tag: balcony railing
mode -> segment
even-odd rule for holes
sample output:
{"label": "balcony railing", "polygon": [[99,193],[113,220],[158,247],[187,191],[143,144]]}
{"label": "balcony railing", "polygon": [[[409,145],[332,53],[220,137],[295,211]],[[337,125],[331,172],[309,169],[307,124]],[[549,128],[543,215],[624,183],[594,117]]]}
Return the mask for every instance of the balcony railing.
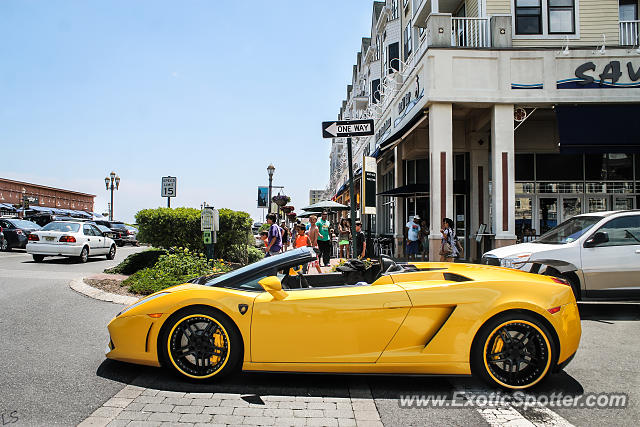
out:
{"label": "balcony railing", "polygon": [[487,18],[471,17],[452,17],[452,46],[461,47],[474,47],[479,48],[490,47],[490,32],[489,19]]}
{"label": "balcony railing", "polygon": [[631,21],[619,21],[620,41],[620,45],[626,45],[633,46],[638,45],[639,39],[639,28],[640,20],[635,20]]}

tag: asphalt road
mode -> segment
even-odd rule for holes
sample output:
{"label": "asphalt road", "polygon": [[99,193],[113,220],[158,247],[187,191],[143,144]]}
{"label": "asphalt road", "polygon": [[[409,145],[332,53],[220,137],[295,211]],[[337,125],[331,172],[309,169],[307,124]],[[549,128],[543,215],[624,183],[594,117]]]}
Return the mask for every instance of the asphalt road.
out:
{"label": "asphalt road", "polygon": [[[0,413],[3,425],[18,418],[17,425],[47,425],[52,424],[75,425],[124,386],[119,382],[107,379],[96,374],[96,370],[104,360],[104,351],[107,341],[106,324],[123,306],[91,299],[73,291],[68,287],[69,280],[100,272],[120,262],[128,255],[141,249],[128,247],[118,249],[115,261],[107,261],[105,257],[91,258],[85,265],[63,258],[46,258],[42,264],[35,264],[29,255],[19,250],[0,253]],[[129,381],[135,377],[135,370],[121,372],[120,381]]]}
{"label": "asphalt road", "polygon": [[[195,384],[184,381],[160,369],[141,367],[105,360],[103,352],[107,338],[106,323],[122,306],[86,298],[69,289],[68,283],[71,279],[99,272],[123,259],[125,255],[137,249],[121,247],[115,261],[91,260],[86,264],[77,264],[64,260],[53,260],[35,265],[25,253],[0,253],[0,367],[0,414],[4,423],[19,419],[14,425],[75,425],[128,384],[168,391],[191,392],[238,393],[248,396],[273,395],[299,396],[312,395],[344,397],[352,377],[339,375],[275,374],[244,374],[213,384]],[[636,426],[640,413],[640,304],[581,304],[583,333],[581,346],[574,360],[565,370],[531,392],[532,397],[556,392],[577,396],[592,393],[623,392],[628,394],[628,407],[623,409],[554,408],[549,412],[519,409],[506,417],[521,417],[510,425],[558,425],[599,426],[603,425]],[[368,384],[382,421],[387,426],[428,425],[502,425],[491,418],[495,414],[484,412],[477,407],[453,408],[401,408],[399,398],[403,395],[451,395],[460,390],[489,391],[472,378],[387,376],[357,377]]]}

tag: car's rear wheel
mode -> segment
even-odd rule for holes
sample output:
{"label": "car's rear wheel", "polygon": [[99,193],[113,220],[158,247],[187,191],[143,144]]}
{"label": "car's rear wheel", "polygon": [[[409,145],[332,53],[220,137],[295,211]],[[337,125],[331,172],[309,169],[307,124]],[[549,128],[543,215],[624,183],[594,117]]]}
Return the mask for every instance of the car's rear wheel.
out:
{"label": "car's rear wheel", "polygon": [[82,263],[86,263],[88,259],[89,251],[87,247],[85,245],[82,250],[80,255],[78,258],[78,260]]}
{"label": "car's rear wheel", "polygon": [[557,358],[555,344],[546,326],[532,315],[513,312],[490,320],[479,332],[474,341],[471,357],[471,364],[473,373],[489,384],[507,389],[525,389],[533,386],[544,380],[551,370],[553,361]]}
{"label": "car's rear wheel", "polygon": [[33,260],[37,263],[39,263],[43,261],[44,257],[45,256],[41,255],[33,254]]}
{"label": "car's rear wheel", "polygon": [[4,240],[0,243],[0,250],[9,252],[11,249],[8,244],[8,242],[6,239],[2,239]]}
{"label": "car's rear wheel", "polygon": [[179,374],[192,379],[203,380],[215,377],[219,378],[228,374],[235,370],[241,360],[243,344],[241,336],[235,325],[225,316],[216,310],[205,307],[192,307],[180,311],[169,318],[163,327],[159,341],[160,349],[166,366],[170,367]]}
{"label": "car's rear wheel", "polygon": [[115,245],[111,245],[110,249],[106,256],[106,257],[108,260],[112,260],[115,258],[116,252],[116,247]]}

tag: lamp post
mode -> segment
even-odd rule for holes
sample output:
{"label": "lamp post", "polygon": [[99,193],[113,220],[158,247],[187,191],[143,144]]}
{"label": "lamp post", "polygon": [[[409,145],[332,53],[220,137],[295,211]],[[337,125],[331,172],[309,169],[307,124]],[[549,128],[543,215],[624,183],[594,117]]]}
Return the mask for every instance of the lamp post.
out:
{"label": "lamp post", "polygon": [[272,181],[275,168],[271,163],[267,168],[269,178],[268,197],[268,213],[271,213],[272,199]]}
{"label": "lamp post", "polygon": [[116,173],[112,171],[109,176],[104,179],[107,191],[111,190],[110,191],[111,201],[109,208],[109,220],[113,222],[113,194],[114,190],[119,190],[120,177],[116,175]]}

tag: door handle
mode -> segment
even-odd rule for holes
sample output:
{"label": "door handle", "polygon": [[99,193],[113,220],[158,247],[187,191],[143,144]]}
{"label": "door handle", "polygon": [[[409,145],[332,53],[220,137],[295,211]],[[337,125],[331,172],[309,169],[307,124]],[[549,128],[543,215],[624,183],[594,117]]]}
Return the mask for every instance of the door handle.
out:
{"label": "door handle", "polygon": [[395,301],[387,302],[383,304],[383,308],[404,308],[409,306],[411,304],[406,301],[402,300],[403,301]]}

